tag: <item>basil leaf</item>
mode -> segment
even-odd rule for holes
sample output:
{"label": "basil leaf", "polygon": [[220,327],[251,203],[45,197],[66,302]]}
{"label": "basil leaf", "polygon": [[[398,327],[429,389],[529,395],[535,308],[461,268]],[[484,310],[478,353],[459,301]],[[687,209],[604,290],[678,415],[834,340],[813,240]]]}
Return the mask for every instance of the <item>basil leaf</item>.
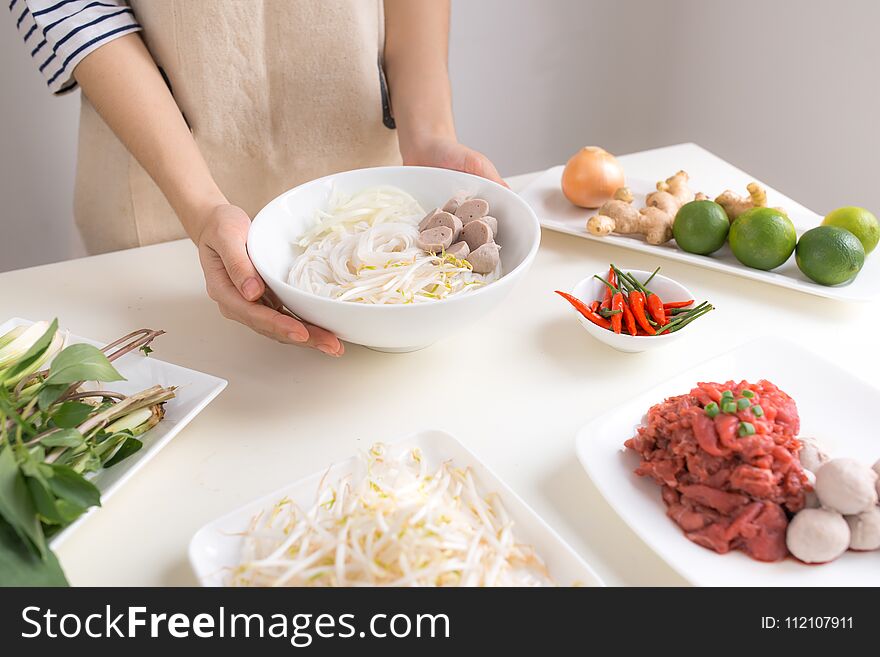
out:
{"label": "basil leaf", "polygon": [[0,586],[69,586],[65,576],[53,552],[48,552],[45,559],[38,558],[26,549],[17,538],[16,533],[6,522],[0,519]]}
{"label": "basil leaf", "polygon": [[66,391],[68,387],[66,384],[60,384],[56,385],[45,385],[40,392],[38,396],[38,406],[40,410],[45,411],[55,403],[62,393]]}
{"label": "basil leaf", "polygon": [[56,496],[86,509],[92,506],[100,506],[100,492],[93,484],[68,466],[57,464],[51,464],[53,475],[48,481],[49,488]]}
{"label": "basil leaf", "polygon": [[0,448],[0,515],[12,528],[26,545],[30,548],[41,558],[45,558],[47,553],[46,543],[33,501],[24,478],[19,470],[11,447]]}
{"label": "basil leaf", "polygon": [[45,522],[65,526],[77,519],[86,509],[79,505],[71,503],[64,499],[57,498],[47,485],[47,481],[34,478],[28,478],[27,483],[38,512]]}
{"label": "basil leaf", "polygon": [[137,452],[143,447],[143,443],[139,439],[132,437],[128,437],[121,445],[112,456],[111,458],[104,463],[104,467],[108,468],[113,466]]}
{"label": "basil leaf", "polygon": [[49,347],[58,329],[58,320],[54,319],[47,330],[16,363],[3,374],[3,380],[9,380],[24,372],[40,359]]}
{"label": "basil leaf", "polygon": [[108,382],[122,380],[124,379],[100,350],[92,345],[84,344],[74,344],[64,349],[54,358],[47,381],[49,385],[92,380]]}
{"label": "basil leaf", "polygon": [[73,401],[63,402],[50,417],[57,427],[64,428],[72,428],[76,427],[84,421],[96,408],[89,404]]}
{"label": "basil leaf", "polygon": [[41,439],[41,444],[45,447],[77,447],[83,444],[84,438],[78,430],[71,428],[67,428],[56,431]]}

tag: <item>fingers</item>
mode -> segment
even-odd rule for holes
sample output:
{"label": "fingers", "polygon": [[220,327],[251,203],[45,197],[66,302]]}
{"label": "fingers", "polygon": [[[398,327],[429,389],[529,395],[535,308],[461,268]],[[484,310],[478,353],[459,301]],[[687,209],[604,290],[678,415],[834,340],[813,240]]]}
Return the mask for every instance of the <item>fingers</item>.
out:
{"label": "fingers", "polygon": [[242,297],[249,301],[256,301],[265,293],[265,285],[249,258],[246,247],[248,230],[250,226],[250,220],[243,211],[228,205],[215,219],[218,224],[207,240],[207,245],[219,255],[231,281]]}
{"label": "fingers", "polygon": [[[227,274],[224,263],[215,252],[200,253],[209,295],[218,305],[224,317],[237,321],[265,336],[283,343],[315,348],[330,356],[341,356],[344,352],[344,346],[333,334],[323,329],[304,323],[285,312],[281,312],[280,302],[275,307],[243,298]],[[275,297],[270,293],[267,297],[267,302],[274,306]]]}
{"label": "fingers", "polygon": [[483,154],[470,149],[465,158],[465,171],[491,180],[506,187],[509,187],[501,177],[493,163]]}
{"label": "fingers", "polygon": [[340,356],[345,352],[342,343],[330,332],[303,322],[286,311],[280,301],[265,285],[249,258],[246,247],[250,219],[244,211],[234,206],[228,205],[216,209],[208,229],[204,231],[198,245],[199,257],[205,274],[207,293],[218,305],[224,317],[238,321],[259,333],[283,343],[312,347],[332,356]]}

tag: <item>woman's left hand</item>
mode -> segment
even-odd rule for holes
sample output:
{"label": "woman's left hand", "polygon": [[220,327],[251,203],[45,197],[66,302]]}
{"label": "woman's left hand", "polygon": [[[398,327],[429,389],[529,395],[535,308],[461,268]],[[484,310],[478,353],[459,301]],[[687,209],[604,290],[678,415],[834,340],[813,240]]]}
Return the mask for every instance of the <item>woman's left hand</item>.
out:
{"label": "woman's left hand", "polygon": [[416,145],[401,149],[404,165],[428,166],[451,169],[468,173],[489,179],[502,185],[508,186],[506,182],[502,179],[494,165],[485,155],[458,142],[455,138],[447,137],[435,137],[420,142]]}

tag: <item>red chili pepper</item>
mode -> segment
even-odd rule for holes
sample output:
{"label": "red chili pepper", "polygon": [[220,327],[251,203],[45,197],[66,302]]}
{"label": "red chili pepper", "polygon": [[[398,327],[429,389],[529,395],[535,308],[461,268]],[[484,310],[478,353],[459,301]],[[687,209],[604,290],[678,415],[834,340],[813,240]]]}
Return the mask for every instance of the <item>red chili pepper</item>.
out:
{"label": "red chili pepper", "polygon": [[651,317],[661,326],[665,326],[669,322],[665,312],[662,300],[656,293],[651,293],[646,296],[646,304]]}
{"label": "red chili pepper", "polygon": [[611,323],[607,320],[594,312],[579,299],[570,294],[558,290],[555,292],[568,301],[585,317],[595,324],[605,329],[611,329]]}
{"label": "red chili pepper", "polygon": [[598,311],[600,306],[600,301],[596,300],[589,305],[589,309],[594,313]]}
{"label": "red chili pepper", "polygon": [[651,325],[645,314],[645,295],[639,290],[634,290],[630,292],[629,299],[633,315],[639,326],[647,335],[653,335],[657,332]]}
{"label": "red chili pepper", "polygon": [[[602,302],[600,307],[603,309],[611,309],[612,296],[613,294],[611,287],[606,285]],[[617,280],[615,271],[613,267],[610,266],[607,281],[612,287],[617,287]]]}
{"label": "red chili pepper", "polygon": [[693,304],[695,300],[686,300],[688,301],[671,302],[667,302],[663,304],[664,309],[667,310],[679,308],[685,308]]}
{"label": "red chili pepper", "polygon": [[623,315],[625,314],[623,296],[619,291],[613,294],[611,302],[611,310],[614,311],[619,310],[621,312],[612,316],[611,321],[611,328],[616,334],[620,334],[622,330]]}
{"label": "red chili pepper", "polygon": [[638,334],[638,330],[635,318],[627,299],[624,299],[623,308],[623,316],[625,325],[627,330],[631,336],[635,336]]}

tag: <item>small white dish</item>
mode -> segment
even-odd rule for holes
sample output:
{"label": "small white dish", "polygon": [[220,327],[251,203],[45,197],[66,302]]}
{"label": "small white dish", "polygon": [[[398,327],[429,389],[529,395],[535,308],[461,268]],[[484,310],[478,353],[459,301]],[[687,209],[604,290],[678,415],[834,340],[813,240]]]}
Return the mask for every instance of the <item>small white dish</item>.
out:
{"label": "small white dish", "polygon": [[[619,334],[596,325],[571,306],[571,310],[584,328],[591,336],[616,350],[627,353],[638,353],[667,345],[693,330],[698,319],[692,324],[679,331],[653,336],[631,336],[625,330]],[[686,287],[670,278],[657,274],[650,280],[649,289],[657,293],[660,298],[667,302],[690,300],[695,299]],[[592,275],[575,284],[572,294],[588,305],[594,300],[602,298],[606,286]],[[631,273],[642,284],[651,276],[652,272],[622,268],[623,271]],[[607,278],[608,270],[595,274],[603,278]]]}
{"label": "small white dish", "polygon": [[[536,216],[527,203],[509,189],[491,181],[461,172],[430,167],[392,166],[347,171],[308,182],[280,195],[258,213],[249,232],[247,250],[261,276],[286,306],[304,320],[331,331],[343,340],[382,351],[405,352],[423,348],[455,332],[484,315],[503,299],[526,273],[534,260],[540,240],[540,227]],[[317,209],[326,206],[332,189],[351,194],[376,185],[393,185],[409,193],[427,210],[441,206],[451,197],[460,193],[479,197],[489,201],[492,214],[498,221],[497,241],[501,248],[502,275],[499,280],[471,292],[439,301],[410,304],[378,305],[341,301],[315,295],[287,284],[289,270],[302,249],[294,245],[312,220]]]}
{"label": "small white dish", "polygon": [[[602,582],[590,566],[568,545],[520,498],[472,453],[451,435],[441,431],[428,430],[408,435],[400,440],[387,442],[407,447],[419,447],[430,468],[437,467],[441,462],[450,460],[458,467],[470,467],[482,491],[497,493],[514,523],[514,531],[520,541],[532,546],[543,560],[555,581],[561,585],[603,586]],[[356,456],[333,465],[250,503],[204,526],[193,536],[189,548],[189,558],[196,575],[203,586],[224,586],[229,569],[238,565],[242,539],[240,533],[257,513],[273,507],[280,498],[287,497],[305,509],[312,505],[321,480],[326,477],[337,479],[351,473],[357,464]]]}
{"label": "small white dish", "polygon": [[667,517],[659,486],[653,480],[633,474],[640,459],[622,444],[633,435],[650,407],[670,396],[688,393],[697,383],[768,379],[796,400],[801,420],[801,435],[814,437],[831,457],[852,457],[872,465],[880,455],[880,442],[876,440],[874,408],[880,407],[879,390],[816,354],[779,339],[762,338],[743,345],[683,373],[642,394],[638,394],[586,424],[577,435],[576,450],[580,462],[607,502],[647,545],[693,585],[710,586],[880,586],[880,552],[847,552],[835,561],[820,565],[806,565],[792,558],[765,564],[736,551],[722,555],[689,541],[678,526]]}
{"label": "small white dish", "polygon": [[[867,302],[880,298],[880,257],[868,256],[862,271],[851,282],[837,286],[823,286],[810,280],[800,272],[793,256],[785,263],[771,272],[750,268],[740,263],[727,245],[712,255],[699,255],[683,251],[672,241],[663,245],[651,245],[639,236],[620,235],[594,236],[586,231],[586,221],[597,211],[577,207],[567,201],[561,190],[561,176],[564,167],[560,165],[547,170],[528,184],[520,193],[537,214],[543,227],[593,241],[662,257],[822,297],[851,302]],[[731,169],[719,181],[717,173],[706,178],[713,178],[704,183],[699,170],[689,170],[692,189],[705,192],[713,198],[727,188],[745,193],[745,185],[756,178],[749,176],[727,164],[722,163]],[[766,185],[769,207],[783,207],[794,224],[798,235],[820,224],[824,218]],[[666,177],[682,166],[672,162],[669,167],[657,170],[657,179],[650,180],[627,177],[626,181],[634,196],[634,205],[642,207],[647,194],[655,190],[656,181]]]}
{"label": "small white dish", "polygon": [[[145,443],[141,450],[111,468],[102,469],[89,478],[100,490],[102,503],[106,503],[129,479],[164,447],[227,386],[226,380],[193,370],[164,362],[152,356],[146,357],[136,352],[127,354],[113,363],[126,380],[112,383],[111,389],[124,394],[132,394],[154,385],[177,386],[176,397],[165,404],[165,416],[162,421],[140,438]],[[90,515],[98,511],[99,507],[93,507],[70,525],[51,538],[50,545],[55,550]],[[14,318],[0,324],[0,336],[18,325],[31,325],[32,321]],[[84,343],[100,347],[107,344],[70,334],[69,344]],[[161,338],[155,349],[161,353]]]}

